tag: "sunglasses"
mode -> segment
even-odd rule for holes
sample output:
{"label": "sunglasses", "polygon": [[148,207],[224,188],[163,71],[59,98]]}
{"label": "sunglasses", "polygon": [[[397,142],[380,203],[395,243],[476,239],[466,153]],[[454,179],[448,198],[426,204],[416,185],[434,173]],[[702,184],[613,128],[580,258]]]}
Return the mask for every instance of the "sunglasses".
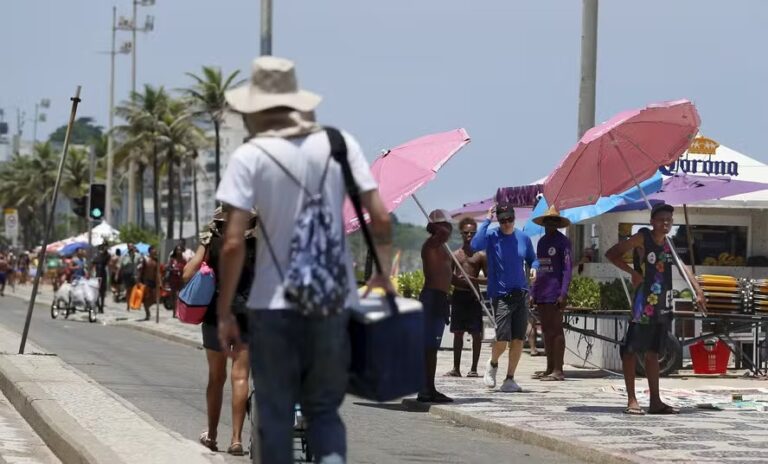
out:
{"label": "sunglasses", "polygon": [[497,221],[501,224],[512,223],[514,222],[514,218],[503,218],[505,219],[500,219]]}
{"label": "sunglasses", "polygon": [[461,235],[475,235],[476,233],[476,231],[463,231],[462,230]]}

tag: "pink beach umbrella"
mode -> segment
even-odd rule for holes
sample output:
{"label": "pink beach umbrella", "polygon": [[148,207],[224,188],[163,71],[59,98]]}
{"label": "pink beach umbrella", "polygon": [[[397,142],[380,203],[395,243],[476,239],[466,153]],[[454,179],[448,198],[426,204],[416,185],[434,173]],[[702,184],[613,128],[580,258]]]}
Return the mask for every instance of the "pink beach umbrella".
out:
{"label": "pink beach umbrella", "polygon": [[662,166],[672,163],[685,152],[698,131],[700,118],[693,104],[688,99],[649,105],[642,109],[623,112],[586,132],[579,142],[566,156],[545,181],[544,194],[549,204],[555,206],[557,210],[593,204],[601,197],[621,193],[649,178]]}
{"label": "pink beach umbrella", "polygon": [[[379,192],[388,211],[392,212],[407,198],[436,177],[437,171],[455,154],[471,140],[465,129],[461,128],[446,132],[429,135],[419,138],[385,151],[372,165],[371,171],[379,186]],[[348,199],[344,208],[344,217],[345,231],[350,234],[359,228],[359,224],[351,203]]]}

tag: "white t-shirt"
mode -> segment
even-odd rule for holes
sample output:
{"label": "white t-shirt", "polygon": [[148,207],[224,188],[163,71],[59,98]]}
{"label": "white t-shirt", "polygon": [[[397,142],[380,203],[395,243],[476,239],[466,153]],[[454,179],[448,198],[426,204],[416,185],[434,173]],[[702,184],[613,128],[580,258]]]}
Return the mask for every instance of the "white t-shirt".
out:
{"label": "white t-shirt", "polygon": [[[313,193],[317,192],[323,170],[330,153],[330,143],[324,130],[301,138],[286,139],[278,138],[255,138],[239,147],[231,156],[217,192],[216,199],[240,209],[248,211],[255,207],[258,212],[283,273],[288,269],[290,244],[297,216],[305,201],[305,192],[272,160],[258,146],[262,146]],[[259,229],[255,275],[247,306],[252,309],[288,309],[292,306],[285,301],[283,284]],[[323,186],[323,198],[327,201],[332,214],[334,227],[338,227],[344,237],[342,211],[346,193],[341,167],[335,160],[331,160],[326,180]],[[343,133],[348,151],[348,159],[354,177],[361,192],[370,191],[378,187],[357,141],[347,133]],[[358,300],[351,258],[347,252],[346,260],[350,291],[346,302],[347,307],[358,304]]]}

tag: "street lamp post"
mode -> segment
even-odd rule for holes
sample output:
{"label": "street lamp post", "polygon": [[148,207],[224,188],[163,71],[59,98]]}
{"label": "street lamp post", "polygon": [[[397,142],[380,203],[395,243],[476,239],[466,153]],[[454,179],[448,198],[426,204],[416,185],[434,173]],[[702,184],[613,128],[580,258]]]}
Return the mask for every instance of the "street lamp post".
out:
{"label": "street lamp post", "polygon": [[261,40],[260,47],[261,55],[272,55],[272,7],[273,3],[272,0],[261,0]]}
{"label": "street lamp post", "polygon": [[35,108],[33,126],[33,143],[37,143],[37,128],[38,122],[46,122],[46,113],[39,113],[40,108],[46,109],[50,108],[50,99],[46,98],[42,98],[39,103],[35,103]]}
{"label": "street lamp post", "polygon": [[109,107],[107,143],[107,171],[106,190],[105,219],[107,223],[112,224],[112,205],[114,158],[114,139],[113,135],[114,121],[114,104],[115,82],[115,58],[117,54],[125,54],[130,53],[133,47],[132,41],[123,43],[120,49],[116,51],[116,34],[118,27],[116,12],[116,7],[113,7],[112,24],[112,36],[110,56],[110,84]]}
{"label": "street lamp post", "polygon": [[[155,0],[132,0],[132,19],[129,21],[123,18],[121,18],[118,24],[119,29],[131,31],[132,37],[132,58],[131,87],[132,91],[131,100],[136,93],[136,53],[137,47],[136,32],[148,32],[154,30],[154,18],[151,16],[147,16],[144,27],[139,28],[137,25],[137,10],[138,6],[148,7],[155,4]],[[137,219],[136,165],[135,161],[131,160],[129,164],[128,201],[128,221],[131,222]]]}

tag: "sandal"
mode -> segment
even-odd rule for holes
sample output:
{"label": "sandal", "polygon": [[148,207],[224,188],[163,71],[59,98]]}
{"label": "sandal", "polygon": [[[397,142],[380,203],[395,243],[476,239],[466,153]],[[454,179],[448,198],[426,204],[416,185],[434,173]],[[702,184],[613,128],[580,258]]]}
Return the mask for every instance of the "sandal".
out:
{"label": "sandal", "polygon": [[227,451],[228,454],[235,456],[243,456],[244,452],[242,444],[239,442],[235,442],[230,445],[230,446]]}
{"label": "sandal", "polygon": [[471,377],[475,378],[480,376],[479,375],[477,371],[471,371],[467,373],[465,377],[469,378]]}
{"label": "sandal", "polygon": [[680,413],[680,410],[671,406],[667,405],[664,405],[661,409],[653,410],[649,409],[648,414],[655,415],[675,415]]}
{"label": "sandal", "polygon": [[218,449],[216,441],[210,438],[207,430],[200,435],[199,440],[201,444],[209,449],[214,452],[218,452]]}
{"label": "sandal", "polygon": [[539,380],[544,381],[564,381],[565,379],[564,375],[555,375],[551,374],[549,375],[543,376],[539,378]]}
{"label": "sandal", "polygon": [[628,407],[624,410],[624,414],[633,415],[645,415],[646,413],[642,408],[638,407]]}
{"label": "sandal", "polygon": [[457,370],[455,369],[453,369],[444,374],[445,377],[462,377],[461,373]]}
{"label": "sandal", "polygon": [[532,379],[536,379],[537,380],[542,378],[543,377],[550,375],[550,374],[545,371],[536,371],[531,377]]}

